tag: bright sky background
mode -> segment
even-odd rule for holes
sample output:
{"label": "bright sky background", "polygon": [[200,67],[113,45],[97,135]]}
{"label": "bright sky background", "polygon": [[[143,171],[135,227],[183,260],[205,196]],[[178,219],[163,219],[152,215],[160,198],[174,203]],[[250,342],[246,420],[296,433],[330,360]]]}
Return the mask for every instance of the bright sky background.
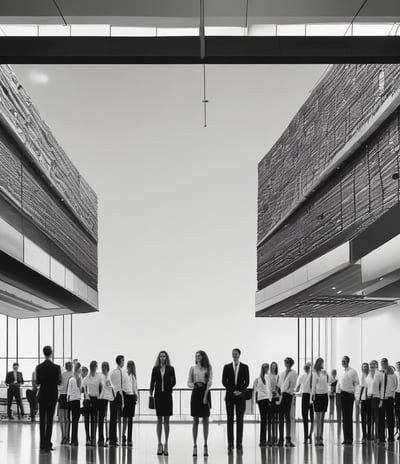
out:
{"label": "bright sky background", "polygon": [[326,67],[319,65],[295,65],[207,66],[208,128],[203,128],[202,67],[196,65],[176,66],[113,66],[20,65],[12,67],[61,145],[82,174],[99,195],[99,313],[74,317],[74,355],[88,365],[91,359],[113,361],[120,352],[137,363],[139,387],[147,387],[153,363],[159,350],[164,349],[169,352],[177,373],[178,386],[184,386],[197,349],[205,349],[214,367],[215,385],[219,387],[223,364],[231,360],[231,348],[238,346],[242,349],[242,361],[249,364],[252,378],[257,376],[261,362],[277,360],[281,368],[286,355],[297,356],[297,320],[254,318],[254,297],[256,286],[257,164],[283,131],[306,98]]}

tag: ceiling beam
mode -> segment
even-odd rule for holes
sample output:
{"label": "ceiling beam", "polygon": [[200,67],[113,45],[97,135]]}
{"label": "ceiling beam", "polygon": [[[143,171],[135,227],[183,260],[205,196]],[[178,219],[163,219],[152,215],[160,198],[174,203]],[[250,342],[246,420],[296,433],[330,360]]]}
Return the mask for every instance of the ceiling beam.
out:
{"label": "ceiling beam", "polygon": [[400,63],[400,36],[392,37],[213,37],[209,36],[205,38],[206,55],[203,61],[199,52],[199,37],[0,37],[0,62],[4,64],[19,64],[26,63],[45,64],[49,63],[94,64],[120,63],[143,64],[198,64],[202,63],[219,64],[330,63]]}

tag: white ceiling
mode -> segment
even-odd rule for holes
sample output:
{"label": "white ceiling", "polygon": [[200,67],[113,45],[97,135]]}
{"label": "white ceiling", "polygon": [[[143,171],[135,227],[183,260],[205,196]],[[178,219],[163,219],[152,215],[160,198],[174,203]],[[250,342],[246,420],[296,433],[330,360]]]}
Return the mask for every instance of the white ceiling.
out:
{"label": "white ceiling", "polygon": [[[200,0],[37,0],[1,0],[0,9],[0,23],[28,23],[43,24],[63,22],[56,7],[56,2],[67,23],[103,23],[115,25],[148,26],[198,26]],[[248,24],[275,23],[350,22],[363,3],[363,0],[248,0]],[[246,0],[205,0],[206,24],[222,26],[230,25],[241,26],[245,24],[246,8]],[[400,22],[400,0],[368,0],[357,19],[366,22]]]}

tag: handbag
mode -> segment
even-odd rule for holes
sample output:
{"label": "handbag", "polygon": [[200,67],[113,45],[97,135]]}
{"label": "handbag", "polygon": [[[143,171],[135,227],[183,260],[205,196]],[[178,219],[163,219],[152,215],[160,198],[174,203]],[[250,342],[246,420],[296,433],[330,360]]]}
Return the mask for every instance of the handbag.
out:
{"label": "handbag", "polygon": [[149,409],[155,409],[155,400],[153,396],[149,396],[149,400],[148,405]]}
{"label": "handbag", "polygon": [[244,392],[243,391],[244,395],[245,400],[251,400],[253,395],[253,390],[252,388],[247,388]]}

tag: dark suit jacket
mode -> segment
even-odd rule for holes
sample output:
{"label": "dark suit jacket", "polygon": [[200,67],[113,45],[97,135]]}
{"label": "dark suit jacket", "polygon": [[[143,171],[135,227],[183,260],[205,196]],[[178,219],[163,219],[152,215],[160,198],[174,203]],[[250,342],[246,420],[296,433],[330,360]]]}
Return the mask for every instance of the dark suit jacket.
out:
{"label": "dark suit jacket", "polygon": [[40,364],[36,367],[36,384],[40,387],[38,397],[39,402],[48,402],[57,401],[58,395],[58,385],[60,385],[62,380],[60,366],[46,359],[45,361]]}
{"label": "dark suit jacket", "polygon": [[24,384],[22,373],[18,371],[17,374],[17,379],[18,385],[16,384],[14,384],[14,371],[9,371],[6,376],[5,383],[9,386],[15,387],[19,387],[20,385]]}
{"label": "dark suit jacket", "polygon": [[223,369],[222,382],[223,385],[226,389],[226,396],[233,396],[233,391],[237,390],[243,393],[245,392],[249,384],[249,370],[247,365],[243,363],[239,363],[239,369],[237,377],[237,383],[235,383],[235,378],[233,365],[234,364],[230,363],[225,365]]}
{"label": "dark suit jacket", "polygon": [[[164,391],[172,394],[172,389],[176,384],[176,380],[174,368],[171,366],[166,366],[164,377]],[[150,392],[153,392],[154,389],[156,393],[160,393],[162,386],[162,378],[160,368],[154,367],[152,371],[150,386]]]}

